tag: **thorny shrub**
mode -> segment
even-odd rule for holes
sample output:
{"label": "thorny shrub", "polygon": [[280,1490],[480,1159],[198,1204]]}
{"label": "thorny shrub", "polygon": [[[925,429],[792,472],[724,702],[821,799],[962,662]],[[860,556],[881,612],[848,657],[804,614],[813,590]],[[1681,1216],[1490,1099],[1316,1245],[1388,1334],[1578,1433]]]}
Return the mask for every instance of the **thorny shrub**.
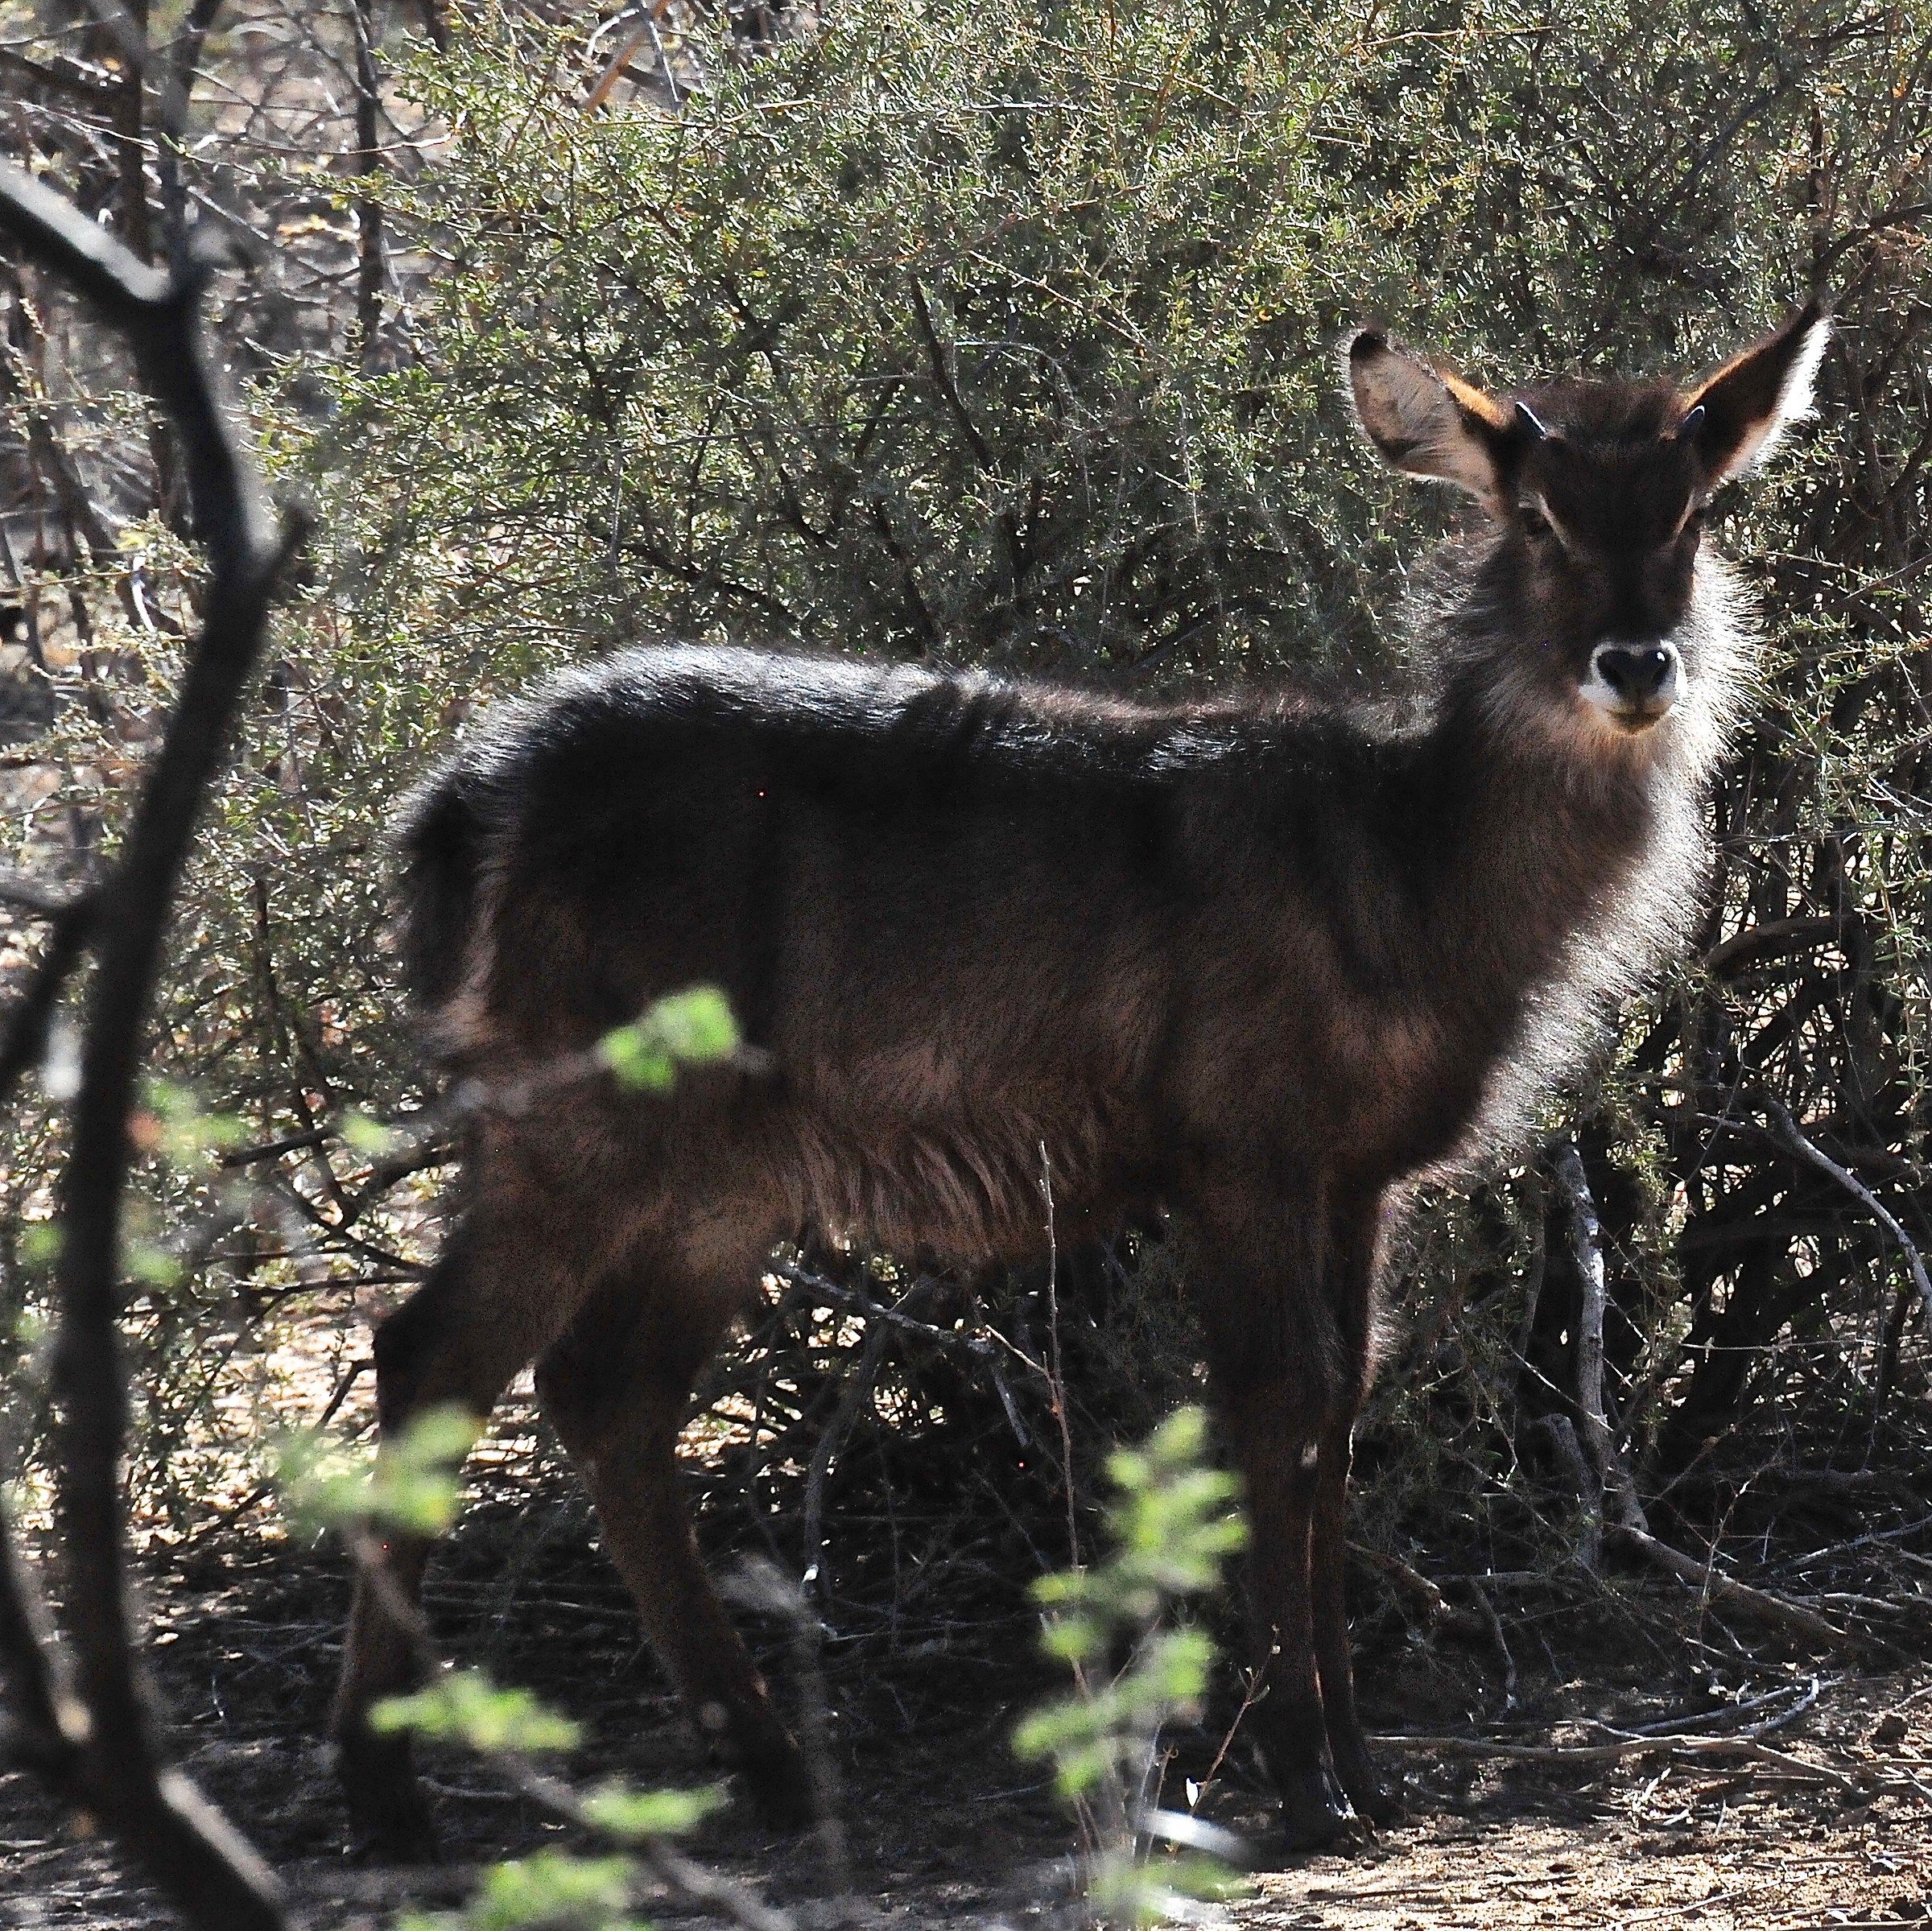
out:
{"label": "thorny shrub", "polygon": [[[1173,688],[1294,674],[1348,687],[1401,662],[1402,573],[1444,526],[1439,503],[1398,492],[1350,437],[1333,344],[1366,311],[1496,377],[1578,366],[1695,369],[1822,283],[1840,312],[1818,423],[1736,504],[1722,538],[1766,587],[1765,702],[1715,799],[1721,864],[1695,956],[1624,1020],[1550,1113],[1572,1122],[1606,1229],[1608,1404],[1653,1522],[1820,1583],[1859,1529],[1903,1534],[1920,1517],[1932,1416],[1925,1325],[1898,1235],[1926,1247],[1926,366],[1931,31],[1915,10],[1823,4],[1163,4],[1125,10],[861,0],[758,56],[693,31],[676,50],[681,80],[587,109],[586,27],[485,6],[462,18],[447,56],[394,43],[394,110],[436,142],[357,188],[382,200],[394,311],[372,352],[251,339],[257,421],[273,461],[319,498],[326,534],[191,883],[154,1056],[158,1075],[246,1126],[250,1143],[182,1159],[152,1108],[145,1237],[172,1256],[132,1305],[145,1413],[135,1473],[155,1531],[184,1534],[251,1504],[264,1416],[365,1404],[363,1315],[406,1288],[436,1242],[441,1171],[354,1126],[417,1107],[421,1077],[382,943],[387,810],[462,719],[543,668],[646,635],[734,636]],[[1065,1417],[1080,1475],[1195,1383],[1171,1250],[1151,1227],[1024,1281],[936,1279],[888,1257],[788,1253],[695,1439],[708,1505],[784,1542],[848,1616],[899,1630],[904,1597],[948,1573],[1011,1582],[1053,1565]],[[1397,1248],[1390,1364],[1364,1434],[1365,1543],[1425,1609],[1418,1572],[1557,1574],[1576,1537],[1570,1479],[1550,1445],[1575,1413],[1582,1292],[1549,1161],[1532,1152],[1467,1192],[1422,1199]],[[11,756],[36,774],[8,824],[23,860],[110,845],[192,588],[111,364],[10,352],[1,425],[19,461],[56,441],[113,510],[80,574],[25,576],[52,700]],[[61,1128],[55,1094],[8,1128],[0,1287],[25,1320]],[[15,288],[16,340],[45,346],[62,318]],[[1892,1225],[1786,1133],[1779,1110],[1894,1216]]]}

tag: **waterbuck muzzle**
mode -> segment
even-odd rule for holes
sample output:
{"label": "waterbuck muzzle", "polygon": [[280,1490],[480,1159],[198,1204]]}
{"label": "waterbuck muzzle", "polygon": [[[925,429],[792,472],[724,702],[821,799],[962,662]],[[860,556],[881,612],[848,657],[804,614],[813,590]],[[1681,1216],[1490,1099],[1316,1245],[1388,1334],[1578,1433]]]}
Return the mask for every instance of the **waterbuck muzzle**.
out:
{"label": "waterbuck muzzle", "polygon": [[1592,650],[1588,675],[1579,687],[1580,695],[1620,728],[1633,733],[1649,729],[1666,716],[1683,694],[1686,679],[1681,656],[1674,643],[1666,639],[1641,643],[1603,642]]}

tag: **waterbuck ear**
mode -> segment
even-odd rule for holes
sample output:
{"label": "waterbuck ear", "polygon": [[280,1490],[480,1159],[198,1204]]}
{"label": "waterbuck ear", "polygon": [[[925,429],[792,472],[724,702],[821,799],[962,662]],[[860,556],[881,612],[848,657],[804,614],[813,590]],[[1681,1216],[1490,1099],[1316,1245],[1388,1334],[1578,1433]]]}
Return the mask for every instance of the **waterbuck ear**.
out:
{"label": "waterbuck ear", "polygon": [[1811,413],[1815,375],[1830,334],[1831,321],[1822,299],[1814,295],[1775,329],[1717,369],[1688,399],[1678,432],[1692,437],[1706,470],[1715,482],[1741,473],[1765,459],[1788,428]]}
{"label": "waterbuck ear", "polygon": [[1392,344],[1381,331],[1370,327],[1357,332],[1347,345],[1348,369],[1356,412],[1364,431],[1388,463],[1408,475],[1450,481],[1493,506],[1501,500],[1500,457],[1517,431],[1517,417],[1509,407],[1448,370]]}

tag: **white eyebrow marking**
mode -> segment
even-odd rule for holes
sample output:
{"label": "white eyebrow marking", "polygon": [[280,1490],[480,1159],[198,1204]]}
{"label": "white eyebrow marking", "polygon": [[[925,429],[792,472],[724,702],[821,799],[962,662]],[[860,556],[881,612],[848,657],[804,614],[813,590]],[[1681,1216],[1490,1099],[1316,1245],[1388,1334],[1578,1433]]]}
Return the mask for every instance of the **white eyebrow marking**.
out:
{"label": "white eyebrow marking", "polygon": [[1547,501],[1540,493],[1534,490],[1530,493],[1530,504],[1524,506],[1533,506],[1543,516],[1564,548],[1574,554],[1576,549],[1575,540],[1560,520],[1552,512]]}

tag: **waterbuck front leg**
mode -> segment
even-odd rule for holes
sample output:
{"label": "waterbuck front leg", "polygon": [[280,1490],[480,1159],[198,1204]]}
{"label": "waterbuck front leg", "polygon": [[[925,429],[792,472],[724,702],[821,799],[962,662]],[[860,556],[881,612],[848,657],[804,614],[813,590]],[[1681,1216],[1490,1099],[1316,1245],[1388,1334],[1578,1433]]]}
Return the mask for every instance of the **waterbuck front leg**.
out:
{"label": "waterbuck front leg", "polygon": [[1345,1599],[1346,1512],[1352,1428],[1368,1388],[1380,1195],[1348,1196],[1309,1174],[1300,1186],[1274,1180],[1221,1193],[1196,1219],[1205,1238],[1198,1290],[1218,1409],[1245,1483],[1251,1529],[1249,1564],[1252,1727],[1282,1800],[1289,1849],[1307,1851],[1331,1842],[1348,1827],[1335,1782],[1363,1820],[1384,1825],[1400,1813],[1399,1802],[1376,1777],[1356,1710]]}
{"label": "waterbuck front leg", "polygon": [[1315,1658],[1310,1551],[1316,1483],[1316,1438],[1307,1425],[1306,1389],[1294,1380],[1271,1377],[1228,1389],[1224,1375],[1220,1412],[1245,1484],[1250,1528],[1248,1570],[1249,1724],[1282,1803],[1287,1849],[1307,1852],[1331,1843],[1348,1827],[1324,1761],[1326,1729]]}
{"label": "waterbuck front leg", "polygon": [[[539,1398],[588,1488],[609,1553],[634,1597],[654,1647],[706,1741],[726,1744],[766,1820],[782,1828],[800,1828],[813,1820],[812,1782],[798,1747],[773,1711],[766,1686],[708,1577],[679,1492],[675,1450],[696,1378],[746,1292],[721,1295],[669,1269],[638,1270],[597,1294],[538,1366]],[[745,1255],[743,1281],[754,1280],[760,1249]]]}
{"label": "waterbuck front leg", "polygon": [[1404,1813],[1400,1788],[1385,1785],[1375,1771],[1356,1710],[1345,1597],[1347,1492],[1352,1458],[1352,1415],[1331,1422],[1319,1445],[1311,1551],[1311,1601],[1315,1647],[1325,1727],[1335,1775],[1357,1814],[1377,1826],[1391,1825]]}
{"label": "waterbuck front leg", "polygon": [[1314,1642],[1327,1735],[1335,1775],[1357,1814],[1372,1824],[1386,1826],[1402,1814],[1399,1789],[1385,1785],[1374,1771],[1356,1706],[1345,1589],[1347,1508],[1354,1426],[1368,1392],[1372,1366],[1371,1336],[1380,1235],[1381,1199],[1378,1193],[1331,1212],[1320,1262],[1323,1302],[1333,1317],[1341,1347],[1342,1371],[1330,1416],[1318,1442],[1311,1549],[1311,1600]]}
{"label": "waterbuck front leg", "polygon": [[1331,1842],[1349,1827],[1326,1762],[1327,1731],[1317,1666],[1311,1551],[1316,1505],[1319,1446],[1344,1380],[1344,1353],[1321,1292],[1319,1225],[1298,1211],[1297,1192],[1271,1175],[1244,1188],[1220,1190],[1194,1207],[1198,1249],[1193,1285],[1207,1339],[1212,1396],[1245,1487],[1250,1532],[1248,1564],[1250,1727],[1282,1802],[1288,1849],[1306,1852]]}

